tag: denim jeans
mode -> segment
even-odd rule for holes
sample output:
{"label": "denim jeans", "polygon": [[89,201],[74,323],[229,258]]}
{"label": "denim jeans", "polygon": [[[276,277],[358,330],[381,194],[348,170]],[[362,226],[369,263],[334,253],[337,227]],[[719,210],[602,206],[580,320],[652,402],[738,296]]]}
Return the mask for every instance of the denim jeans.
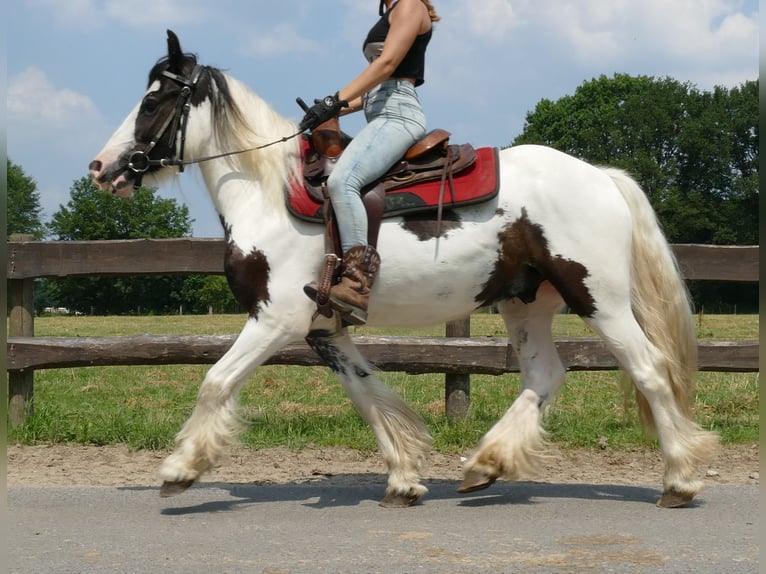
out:
{"label": "denim jeans", "polygon": [[404,154],[410,147],[425,135],[426,127],[425,117],[414,87],[410,82],[400,79],[388,79],[363,96],[364,112],[368,123],[361,129],[339,158],[328,179],[328,189],[338,225],[343,252],[353,245],[367,245],[367,215],[361,199],[362,189],[386,173]]}

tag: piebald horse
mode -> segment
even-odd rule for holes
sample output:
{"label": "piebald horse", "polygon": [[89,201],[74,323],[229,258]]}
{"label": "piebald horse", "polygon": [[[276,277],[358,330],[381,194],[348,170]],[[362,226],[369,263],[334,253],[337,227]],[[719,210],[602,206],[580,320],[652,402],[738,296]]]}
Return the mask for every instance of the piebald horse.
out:
{"label": "piebald horse", "polygon": [[[389,217],[382,222],[377,246],[383,263],[369,302],[368,325],[405,327],[441,323],[466,316],[480,306],[497,305],[520,363],[521,392],[465,463],[461,493],[483,489],[499,478],[515,480],[539,470],[545,444],[541,415],[565,380],[565,370],[553,344],[552,317],[565,306],[578,315],[603,339],[635,387],[640,417],[657,435],[665,467],[660,507],[686,505],[703,488],[696,469],[717,447],[717,436],[696,424],[692,411],[697,346],[688,293],[671,250],[643,191],[625,172],[597,167],[548,147],[524,144],[497,152],[499,191],[490,201],[450,210],[449,216]],[[286,206],[286,189],[302,170],[297,124],[279,115],[245,85],[218,69],[198,64],[196,56],[183,52],[175,34],[168,30],[168,54],[152,67],[145,95],[90,164],[92,179],[100,188],[125,197],[145,178],[156,184],[196,162],[225,230],[225,273],[236,300],[248,311],[247,321],[233,346],[205,375],[192,413],[176,437],[175,449],[160,466],[161,496],[171,496],[184,491],[215,465],[240,430],[237,392],[257,367],[286,345],[305,339],[333,371],[374,434],[389,474],[383,506],[410,506],[428,491],[420,480],[420,467],[429,450],[431,437],[422,419],[375,375],[338,318],[320,315],[302,287],[318,277],[325,250],[323,226],[296,218]]]}

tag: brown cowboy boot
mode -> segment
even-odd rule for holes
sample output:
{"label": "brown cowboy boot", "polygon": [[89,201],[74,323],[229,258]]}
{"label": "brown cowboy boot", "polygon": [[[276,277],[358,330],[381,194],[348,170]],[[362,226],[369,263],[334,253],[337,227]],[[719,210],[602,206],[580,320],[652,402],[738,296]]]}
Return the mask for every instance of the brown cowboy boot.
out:
{"label": "brown cowboy boot", "polygon": [[[380,258],[375,248],[368,245],[357,245],[348,249],[343,257],[343,269],[341,282],[332,286],[329,295],[331,307],[341,315],[344,322],[353,325],[361,325],[366,324],[369,295],[380,266]],[[319,290],[314,282],[305,286],[304,290],[308,296],[315,300]]]}
{"label": "brown cowboy boot", "polygon": [[332,286],[330,292],[330,306],[340,313],[345,321],[353,325],[364,325],[367,320],[367,311],[370,292],[380,267],[380,257],[375,248],[369,245],[357,245],[348,249],[343,257],[343,271],[340,283]]}

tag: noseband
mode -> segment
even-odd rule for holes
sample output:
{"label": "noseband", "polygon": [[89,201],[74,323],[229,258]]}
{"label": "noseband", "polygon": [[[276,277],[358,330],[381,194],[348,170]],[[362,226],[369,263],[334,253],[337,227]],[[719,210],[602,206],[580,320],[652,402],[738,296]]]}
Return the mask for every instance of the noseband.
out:
{"label": "noseband", "polygon": [[[187,124],[191,105],[189,100],[199,80],[202,70],[202,66],[196,65],[189,79],[165,70],[160,74],[176,82],[182,86],[172,112],[167,118],[147,147],[143,150],[133,152],[129,157],[128,166],[139,178],[153,166],[179,166],[179,171],[183,172],[185,163],[183,159]],[[168,143],[169,149],[174,150],[176,145],[176,137],[180,138],[178,158],[171,157],[154,160],[150,158],[149,154],[168,129],[170,130]]]}

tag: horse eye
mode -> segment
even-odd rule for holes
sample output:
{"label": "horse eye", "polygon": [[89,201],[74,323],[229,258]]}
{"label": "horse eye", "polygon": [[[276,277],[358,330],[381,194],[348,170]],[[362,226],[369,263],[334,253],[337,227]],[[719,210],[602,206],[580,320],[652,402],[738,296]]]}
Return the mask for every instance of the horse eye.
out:
{"label": "horse eye", "polygon": [[154,113],[157,109],[160,103],[154,98],[147,97],[142,104],[141,111],[150,114]]}

